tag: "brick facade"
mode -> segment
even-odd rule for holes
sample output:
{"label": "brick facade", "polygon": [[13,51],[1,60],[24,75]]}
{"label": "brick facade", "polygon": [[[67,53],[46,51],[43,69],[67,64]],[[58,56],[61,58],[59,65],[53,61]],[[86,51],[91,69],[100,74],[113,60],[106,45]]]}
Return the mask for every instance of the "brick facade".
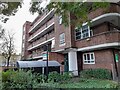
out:
{"label": "brick facade", "polygon": [[[61,63],[61,71],[65,71],[64,68],[68,68],[69,72],[73,70],[75,75],[77,75],[76,71],[80,72],[81,70],[85,69],[89,69],[94,68],[92,69],[99,68],[103,68],[111,70],[112,72],[116,72],[117,69],[118,71],[118,62],[115,62],[115,56],[116,52],[119,56],[119,60],[120,58],[120,26],[119,28],[120,22],[117,20],[120,20],[120,16],[119,11],[120,13],[120,7],[116,4],[111,4],[107,12],[103,9],[98,9],[94,11],[90,11],[89,15],[88,13],[88,19],[93,20],[91,26],[89,27],[92,32],[93,35],[92,35],[88,37],[77,40],[76,39],[75,27],[74,25],[69,23],[69,24],[66,28],[63,24],[59,24],[59,16],[55,15],[53,11],[48,12],[44,13],[36,18],[33,22],[23,25],[27,28],[26,29],[25,48],[23,49],[24,55],[24,59],[28,59],[41,60],[43,59],[42,55],[44,51],[46,51],[45,45],[46,46],[47,45],[48,46],[50,50],[49,55],[49,60],[55,60]],[[84,64],[83,61],[83,54],[87,52],[87,53],[94,52],[95,58],[95,64]],[[65,41],[64,45],[60,46],[60,34],[61,34],[64,33],[65,35]],[[74,15],[68,12],[69,16],[69,22],[71,19],[75,19]],[[69,55],[66,59],[65,55]],[[76,56],[72,56],[73,53]],[[76,61],[78,63],[75,65]],[[68,63],[68,66],[64,66],[67,65]]]}

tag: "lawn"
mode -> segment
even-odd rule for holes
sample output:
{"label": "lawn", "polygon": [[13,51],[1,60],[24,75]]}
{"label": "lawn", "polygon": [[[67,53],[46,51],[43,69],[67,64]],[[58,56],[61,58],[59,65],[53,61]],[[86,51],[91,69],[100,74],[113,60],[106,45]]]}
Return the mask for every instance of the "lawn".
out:
{"label": "lawn", "polygon": [[70,81],[69,83],[60,83],[62,84],[58,83],[46,83],[42,84],[43,87],[58,88],[117,88],[118,87],[118,83],[111,80],[107,80],[93,79],[81,79],[80,81],[80,79],[76,82],[75,80],[74,82]]}

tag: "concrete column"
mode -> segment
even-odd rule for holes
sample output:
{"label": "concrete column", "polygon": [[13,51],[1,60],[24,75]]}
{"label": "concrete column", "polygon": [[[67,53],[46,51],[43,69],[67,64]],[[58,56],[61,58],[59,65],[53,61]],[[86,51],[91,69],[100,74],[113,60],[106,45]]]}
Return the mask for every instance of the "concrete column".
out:
{"label": "concrete column", "polygon": [[69,52],[68,53],[68,59],[69,67],[69,71],[71,71],[72,72],[74,76],[78,76],[78,68],[77,59],[77,55],[76,51],[71,51]]}
{"label": "concrete column", "polygon": [[44,67],[42,67],[42,74],[44,74]]}

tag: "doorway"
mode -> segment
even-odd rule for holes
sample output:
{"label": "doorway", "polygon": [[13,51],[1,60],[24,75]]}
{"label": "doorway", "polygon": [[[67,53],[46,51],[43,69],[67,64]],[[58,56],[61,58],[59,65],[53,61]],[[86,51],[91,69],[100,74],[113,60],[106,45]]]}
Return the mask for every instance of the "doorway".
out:
{"label": "doorway", "polygon": [[68,53],[66,54],[64,54],[64,72],[68,72],[69,71],[68,58]]}

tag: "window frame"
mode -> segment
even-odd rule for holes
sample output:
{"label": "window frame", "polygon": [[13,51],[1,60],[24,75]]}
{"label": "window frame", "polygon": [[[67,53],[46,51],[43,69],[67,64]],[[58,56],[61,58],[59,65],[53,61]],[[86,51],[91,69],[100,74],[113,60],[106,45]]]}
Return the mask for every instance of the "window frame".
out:
{"label": "window frame", "polygon": [[[75,40],[80,40],[91,37],[92,35],[93,37],[93,31],[91,30],[89,25],[84,25],[80,28],[76,27],[75,30]],[[88,32],[88,36],[82,37],[86,34],[87,34]],[[87,32],[83,33],[85,30],[89,30]],[[87,29],[82,28],[84,27],[87,26]],[[79,37],[81,38],[76,38]],[[77,34],[78,32],[78,36]]]}
{"label": "window frame", "polygon": [[[65,45],[65,33],[61,33],[59,36],[59,45],[62,46],[60,45]],[[63,37],[62,38],[62,36],[63,36]],[[62,39],[62,40],[61,41],[61,39]],[[62,43],[61,44],[61,42],[62,42]]]}
{"label": "window frame", "polygon": [[62,19],[62,15],[61,15],[58,17],[59,21],[58,21],[60,25],[62,24],[63,20]]}
{"label": "window frame", "polygon": [[[83,57],[83,64],[95,64],[95,55],[94,52],[90,52],[90,53],[84,53],[82,57]],[[91,55],[93,55],[93,59],[91,58]],[[87,55],[89,55],[89,60],[88,59]],[[85,59],[86,56],[86,59]],[[85,61],[87,61],[85,62]],[[88,62],[88,61],[90,61]],[[90,62],[90,63],[89,63]]]}

